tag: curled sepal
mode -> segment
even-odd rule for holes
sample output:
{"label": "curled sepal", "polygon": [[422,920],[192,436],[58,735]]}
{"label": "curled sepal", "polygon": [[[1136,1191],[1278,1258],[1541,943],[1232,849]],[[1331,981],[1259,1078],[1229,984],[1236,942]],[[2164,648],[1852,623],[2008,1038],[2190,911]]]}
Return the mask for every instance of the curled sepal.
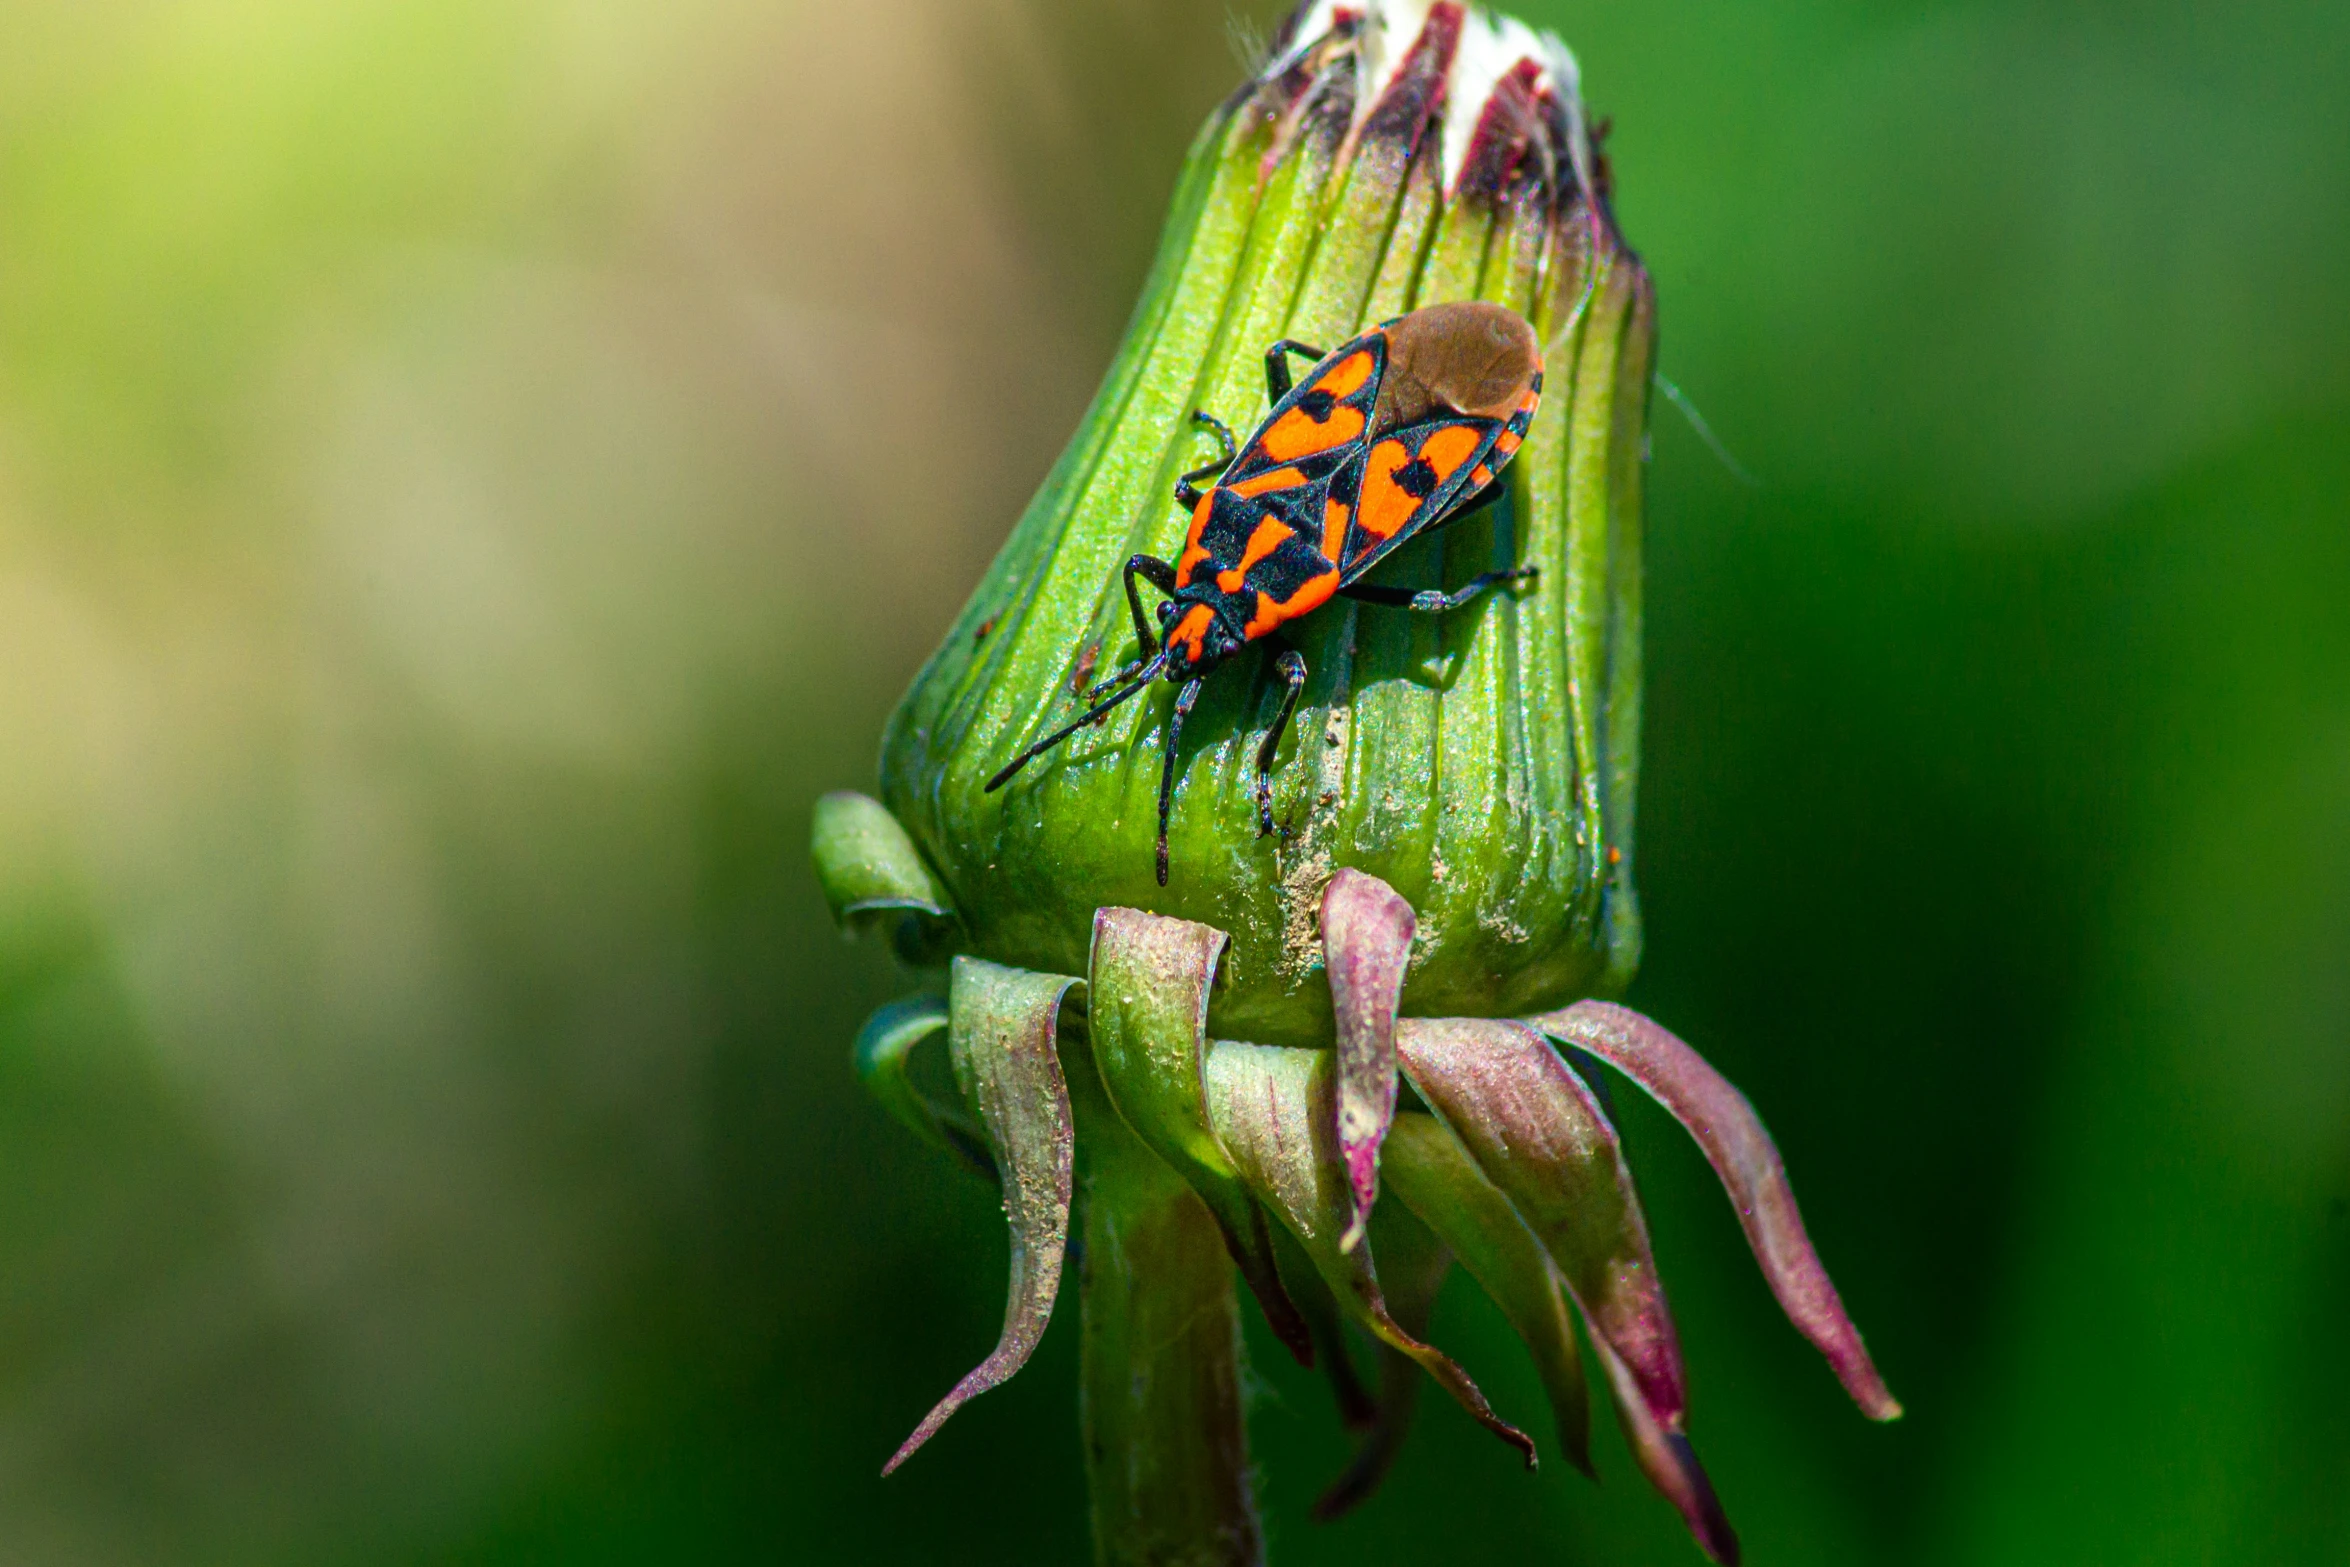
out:
{"label": "curled sepal", "polygon": [[977,1106],[1001,1173],[1010,1238],[1010,1274],[1004,1325],[996,1349],[940,1401],[883,1468],[886,1476],[913,1454],[967,1401],[1016,1374],[1034,1349],[1051,1315],[1063,1266],[1072,1194],[1074,1135],[1069,1096],[1056,1051],[1056,1031],[1061,998],[1078,982],[1074,977],[1033,973],[958,955],[953,961],[950,984],[950,1053],[964,1096]]}
{"label": "curled sepal", "polygon": [[1396,1096],[1395,1029],[1398,1005],[1417,923],[1411,905],[1380,879],[1349,868],[1337,871],[1325,890],[1321,910],[1321,928],[1336,1024],[1336,1130],[1353,1200],[1352,1218],[1339,1244],[1348,1251],[1361,1239],[1375,1200],[1380,1149],[1394,1115]]}
{"label": "curled sepal", "polygon": [[1398,1058],[1414,1086],[1543,1243],[1594,1331],[1623,1359],[1653,1418],[1668,1431],[1680,1431],[1686,1406],[1681,1358],[1630,1171],[1614,1131],[1591,1092],[1539,1034],[1520,1023],[1479,1019],[1406,1020],[1398,1027]]}
{"label": "curled sepal", "polygon": [[1692,1134],[1728,1191],[1753,1250],[1782,1308],[1803,1335],[1823,1353],[1851,1397],[1870,1419],[1897,1419],[1903,1411],[1887,1389],[1810,1243],[1777,1150],[1747,1099],[1686,1043],[1645,1016],[1618,1005],[1589,1001],[1528,1020],[1544,1033],[1608,1062],[1640,1085]]}
{"label": "curled sepal", "polygon": [[942,950],[954,927],[955,911],[950,897],[893,814],[877,800],[852,791],[835,791],[819,797],[813,813],[811,849],[819,879],[836,921],[851,934],[884,927],[894,931],[901,955],[918,963]]}
{"label": "curled sepal", "polygon": [[891,1115],[925,1141],[952,1154],[988,1180],[998,1179],[985,1134],[964,1107],[927,1090],[914,1074],[912,1059],[915,1048],[949,1029],[949,1006],[944,997],[925,993],[879,1007],[860,1030],[854,1046],[855,1067],[862,1084]]}
{"label": "curled sepal", "polygon": [[1570,1461],[1588,1476],[1593,1474],[1589,1448],[1589,1392],[1555,1266],[1505,1195],[1486,1178],[1457,1138],[1435,1117],[1415,1113],[1399,1117],[1387,1140],[1383,1176],[1392,1193],[1440,1239],[1502,1311],[1531,1353],[1553,1410],[1562,1447]]}
{"label": "curled sepal", "polygon": [[1202,1079],[1209,991],[1227,936],[1210,926],[1116,907],[1097,910],[1090,962],[1090,1034],[1096,1063],[1115,1109],[1148,1148],[1183,1177],[1211,1212],[1235,1262],[1277,1335],[1302,1364],[1313,1365],[1315,1351],[1307,1322],[1282,1286],[1268,1221],[1209,1127]]}
{"label": "curled sepal", "polygon": [[[1424,1374],[1414,1358],[1382,1343],[1379,1350],[1380,1384],[1375,1419],[1344,1473],[1313,1503],[1312,1515],[1317,1522],[1331,1522],[1367,1499],[1382,1481],[1399,1454],[1417,1405]],[[1422,1340],[1428,1336],[1435,1299],[1454,1260],[1437,1235],[1400,1205],[1391,1204],[1376,1211],[1368,1232],[1382,1263],[1382,1280],[1389,1310],[1398,1325]]]}
{"label": "curled sepal", "polygon": [[1383,1343],[1411,1357],[1484,1426],[1522,1452],[1530,1469],[1536,1462],[1535,1444],[1522,1432],[1499,1418],[1466,1372],[1446,1356],[1407,1332],[1392,1316],[1380,1289],[1369,1243],[1345,1251],[1340,1243],[1353,1215],[1351,1191],[1336,1145],[1332,1060],[1328,1051],[1217,1041],[1209,1051],[1206,1075],[1209,1114],[1219,1140],[1260,1200],[1288,1226],[1344,1307]]}
{"label": "curled sepal", "polygon": [[1607,1377],[1622,1427],[1635,1460],[1650,1483],[1680,1512],[1699,1546],[1711,1560],[1736,1567],[1740,1557],[1740,1546],[1705,1472],[1685,1434],[1662,1427],[1651,1414],[1624,1362],[1595,1334],[1592,1348]]}

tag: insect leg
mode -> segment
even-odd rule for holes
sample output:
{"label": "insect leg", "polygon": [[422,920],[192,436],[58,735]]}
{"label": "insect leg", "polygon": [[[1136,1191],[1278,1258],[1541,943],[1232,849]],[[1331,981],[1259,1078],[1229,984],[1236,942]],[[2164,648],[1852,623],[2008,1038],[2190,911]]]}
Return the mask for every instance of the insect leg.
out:
{"label": "insect leg", "polygon": [[1190,417],[1193,423],[1211,429],[1217,436],[1223,449],[1221,458],[1179,476],[1174,490],[1177,502],[1187,509],[1197,507],[1201,493],[1195,486],[1199,480],[1221,475],[1237,457],[1237,447],[1229,427],[1203,410],[1194,410]]}
{"label": "insect leg", "polygon": [[1420,613],[1443,613],[1464,607],[1488,590],[1505,583],[1534,580],[1539,568],[1529,565],[1511,569],[1484,573],[1450,594],[1437,590],[1420,591],[1361,583],[1342,586],[1338,591],[1341,596],[1372,604],[1403,608]]}
{"label": "insect leg", "polygon": [[1324,355],[1322,351],[1286,338],[1272,345],[1266,353],[1266,373],[1269,401],[1277,403],[1291,391],[1292,377],[1286,356],[1292,354],[1304,356],[1311,362],[1319,361]]}
{"label": "insect leg", "polygon": [[1168,847],[1168,827],[1177,761],[1177,746],[1181,730],[1200,694],[1202,678],[1196,676],[1181,687],[1172,709],[1165,734],[1161,781],[1158,799],[1158,834],[1156,848],[1157,883],[1164,888],[1168,883],[1169,858]]}
{"label": "insect leg", "polygon": [[1256,757],[1255,797],[1260,838],[1275,831],[1271,803],[1271,770],[1280,741],[1288,725],[1307,677],[1308,667],[1302,654],[1293,649],[1284,649],[1275,660],[1274,668],[1286,683],[1287,688],[1275,718],[1259,746]]}
{"label": "insect leg", "polygon": [[1162,593],[1171,597],[1176,592],[1176,573],[1172,566],[1159,558],[1139,554],[1129,558],[1123,570],[1125,590],[1142,657],[1147,658],[1159,651],[1159,641],[1142,610],[1136,585],[1138,577],[1149,582]]}
{"label": "insect leg", "polygon": [[1156,557],[1137,555],[1129,558],[1123,569],[1124,586],[1139,646],[1137,656],[1080,693],[1080,700],[1091,703],[1102,693],[1130,678],[1161,652],[1161,644],[1141,608],[1135,580],[1139,577],[1172,597],[1176,574],[1171,566]]}

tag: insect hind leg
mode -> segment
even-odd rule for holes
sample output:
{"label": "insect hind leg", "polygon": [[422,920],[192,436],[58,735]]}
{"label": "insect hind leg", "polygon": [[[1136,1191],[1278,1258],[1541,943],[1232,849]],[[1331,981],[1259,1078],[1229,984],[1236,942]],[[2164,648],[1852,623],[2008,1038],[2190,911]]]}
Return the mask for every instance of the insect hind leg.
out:
{"label": "insect hind leg", "polygon": [[1450,594],[1437,590],[1421,591],[1363,583],[1348,584],[1338,590],[1340,595],[1362,602],[1405,609],[1419,613],[1442,614],[1464,607],[1494,587],[1513,582],[1534,580],[1539,574],[1539,567],[1527,565],[1511,569],[1485,572]]}

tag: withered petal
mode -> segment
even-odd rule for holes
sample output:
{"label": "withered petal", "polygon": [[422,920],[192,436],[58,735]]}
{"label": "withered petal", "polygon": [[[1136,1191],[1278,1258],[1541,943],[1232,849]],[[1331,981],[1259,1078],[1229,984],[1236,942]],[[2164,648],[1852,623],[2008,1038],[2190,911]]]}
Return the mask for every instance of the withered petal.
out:
{"label": "withered petal", "polygon": [[1010,1232],[1010,1270],[1004,1326],[994,1351],[943,1398],[884,1466],[885,1477],[910,1457],[967,1401],[1007,1380],[1025,1364],[1049,1321],[1061,1278],[1072,1199],[1074,1136],[1071,1107],[1056,1048],[1058,1012],[1065,993],[1080,982],[1071,976],[1032,973],[958,955],[953,961],[950,984],[950,1052],[964,1096],[977,1106],[1003,1177],[1004,1204]]}
{"label": "withered petal", "polygon": [[1677,1430],[1667,1430],[1654,1419],[1627,1367],[1596,1334],[1592,1347],[1607,1376],[1629,1447],[1644,1476],[1679,1512],[1707,1557],[1728,1567],[1736,1567],[1740,1557],[1739,1542],[1687,1437]]}
{"label": "withered petal", "polygon": [[1096,913],[1090,960],[1090,1034],[1097,1066],[1113,1104],[1141,1141],[1185,1179],[1213,1215],[1227,1247],[1276,1334],[1304,1366],[1314,1364],[1314,1343],[1306,1320],[1284,1289],[1266,1216],[1218,1143],[1208,1120],[1202,1080],[1209,992],[1227,937],[1212,926],[1110,906]]}
{"label": "withered petal", "polygon": [[1382,880],[1348,867],[1335,873],[1323,894],[1321,924],[1326,966],[1336,1020],[1337,1064],[1336,1129],[1354,1203],[1352,1218],[1340,1246],[1349,1250],[1361,1238],[1376,1196],[1380,1147],[1394,1114],[1396,1098],[1395,1020],[1416,925],[1412,906]]}
{"label": "withered petal", "polygon": [[1384,1169],[1388,1188],[1461,1262],[1501,1310],[1532,1355],[1550,1401],[1564,1452],[1579,1471],[1593,1475],[1589,1446],[1589,1392],[1555,1266],[1506,1196],[1486,1178],[1457,1138],[1433,1116],[1414,1113],[1399,1116],[1387,1139]]}
{"label": "withered petal", "polygon": [[1823,1353],[1851,1397],[1870,1419],[1898,1419],[1902,1407],[1889,1393],[1808,1238],[1778,1151],[1748,1100],[1691,1047],[1657,1023],[1618,1004],[1588,1001],[1528,1020],[1535,1027],[1618,1068],[1650,1094],[1692,1134],[1728,1191],[1755,1254],[1782,1308],[1803,1335]]}
{"label": "withered petal", "polygon": [[1533,1442],[1523,1433],[1498,1417],[1471,1378],[1451,1359],[1414,1336],[1395,1321],[1382,1294],[1367,1240],[1345,1250],[1340,1243],[1354,1216],[1351,1192],[1335,1141],[1333,1070],[1329,1051],[1218,1041],[1210,1047],[1206,1077],[1209,1114],[1221,1142],[1258,1197],[1290,1228],[1342,1304],[1381,1342],[1411,1357],[1487,1429],[1522,1452],[1530,1469],[1537,1459]]}
{"label": "withered petal", "polygon": [[1625,1362],[1654,1419],[1667,1430],[1680,1431],[1685,1410],[1684,1378],[1677,1337],[1657,1272],[1633,1178],[1614,1131],[1591,1092],[1539,1033],[1521,1023],[1484,1019],[1405,1019],[1398,1029],[1398,1056],[1413,1085],[1544,1244],[1585,1317]]}

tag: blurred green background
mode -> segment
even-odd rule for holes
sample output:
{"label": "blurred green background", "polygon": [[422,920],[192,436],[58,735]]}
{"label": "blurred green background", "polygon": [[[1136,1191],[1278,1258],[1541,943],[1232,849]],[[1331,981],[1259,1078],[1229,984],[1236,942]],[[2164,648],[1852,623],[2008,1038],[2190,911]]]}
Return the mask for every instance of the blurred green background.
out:
{"label": "blurred green background", "polygon": [[[880,722],[1076,420],[1139,284],[1183,144],[1238,71],[1222,5],[1161,0],[343,0],[7,0],[0,4],[0,1557],[12,1563],[1062,1562],[1084,1555],[1069,1312],[1024,1377],[974,1406],[886,1486],[880,1460],[994,1337],[1005,1265],[996,1205],[860,1099],[845,1054],[857,1020],[900,985],[881,955],[836,941],[804,858],[813,795],[869,783]],[[1660,401],[1655,432],[1643,880],[1651,945],[1633,1001],[1685,1034],[1747,1090],[1779,1136],[1820,1248],[1910,1416],[1871,1428],[1777,1314],[1701,1161],[1661,1114],[1621,1096],[1692,1368],[1695,1436],[1756,1564],[2350,1562],[2350,20],[2329,6],[1664,0],[1521,8],[1574,43],[1663,306],[1663,364],[1761,484],[1742,485]],[[1532,1480],[1440,1399],[1375,1502],[1328,1530],[1304,1518],[1344,1451],[1316,1387],[1262,1352],[1254,1428],[1277,1563],[1695,1562],[1605,1428],[1598,1490],[1554,1464]],[[1456,1280],[1436,1325],[1508,1412],[1538,1408],[1534,1379],[1492,1311]]]}

